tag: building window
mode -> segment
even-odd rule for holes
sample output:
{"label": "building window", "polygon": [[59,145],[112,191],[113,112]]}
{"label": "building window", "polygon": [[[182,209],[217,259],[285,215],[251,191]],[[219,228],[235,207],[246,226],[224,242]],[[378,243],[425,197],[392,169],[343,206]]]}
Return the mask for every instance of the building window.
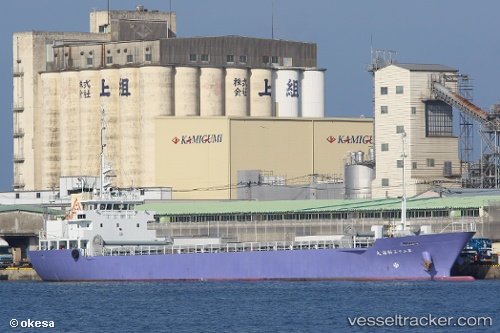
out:
{"label": "building window", "polygon": [[453,126],[452,107],[445,103],[441,101],[427,101],[425,104],[426,130],[426,136],[431,137],[451,137],[453,133]]}
{"label": "building window", "polygon": [[274,64],[279,64],[279,57],[277,56],[272,56],[271,58],[271,62]]}
{"label": "building window", "polygon": [[381,180],[382,186],[387,187],[389,186],[389,179],[387,178],[382,178],[382,182]]}
{"label": "building window", "polygon": [[226,58],[226,62],[229,63],[234,63],[234,55],[227,55]]}
{"label": "building window", "polygon": [[87,58],[87,65],[91,66],[92,64],[93,66],[93,58]]}
{"label": "building window", "polygon": [[427,167],[434,167],[435,165],[435,160],[430,158],[426,160]]}
{"label": "building window", "polygon": [[16,193],[15,196],[16,199],[19,199],[20,198],[20,194],[18,193]]}
{"label": "building window", "polygon": [[265,64],[269,64],[270,62],[270,57],[268,56],[263,56],[262,59],[262,63]]}
{"label": "building window", "polygon": [[192,62],[196,62],[197,60],[197,55],[195,54],[190,54],[189,57],[189,61]]}
{"label": "building window", "polygon": [[41,195],[38,191],[36,194],[36,198],[41,198]]}
{"label": "building window", "polygon": [[107,62],[107,64],[112,64],[113,62],[113,57],[111,56],[107,56],[106,60]]}
{"label": "building window", "polygon": [[387,95],[388,93],[388,88],[386,87],[381,87],[380,94],[383,95]]}
{"label": "building window", "polygon": [[417,162],[412,162],[412,169],[417,169]]}
{"label": "building window", "polygon": [[201,61],[204,62],[209,62],[210,60],[210,58],[208,54],[202,54],[201,57]]}
{"label": "building window", "polygon": [[239,58],[239,62],[245,64],[247,63],[247,56],[245,55],[240,55]]}
{"label": "building window", "polygon": [[396,86],[396,94],[403,94],[404,92],[404,87],[402,86]]}
{"label": "building window", "polygon": [[396,133],[403,133],[405,132],[404,127],[403,125],[399,125],[397,126],[396,127]]}
{"label": "building window", "polygon": [[388,106],[381,106],[381,114],[387,114],[388,112]]}
{"label": "building window", "polygon": [[382,143],[381,146],[381,151],[389,151],[389,144],[387,143]]}
{"label": "building window", "polygon": [[127,63],[132,63],[133,61],[133,55],[127,55]]}
{"label": "building window", "polygon": [[443,175],[447,176],[451,176],[452,174],[452,162],[450,161],[445,161],[444,164]]}
{"label": "building window", "polygon": [[397,168],[403,168],[403,160],[397,160]]}
{"label": "building window", "polygon": [[411,112],[412,114],[416,114],[417,113],[416,108],[417,107],[411,107]]}
{"label": "building window", "polygon": [[152,61],[152,54],[150,53],[146,53],[145,56],[145,61],[150,61],[148,62]]}

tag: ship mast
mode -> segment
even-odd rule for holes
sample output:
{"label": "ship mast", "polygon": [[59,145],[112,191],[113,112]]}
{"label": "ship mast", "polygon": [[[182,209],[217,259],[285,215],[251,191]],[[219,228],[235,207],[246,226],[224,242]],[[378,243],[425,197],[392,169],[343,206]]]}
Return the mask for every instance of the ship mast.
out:
{"label": "ship mast", "polygon": [[407,140],[406,136],[406,132],[403,132],[402,135],[403,144],[402,163],[402,168],[403,172],[402,177],[402,201],[401,218],[402,230],[406,230],[406,140]]}
{"label": "ship mast", "polygon": [[99,195],[101,199],[103,197],[104,183],[104,156],[104,152],[105,142],[104,144],[105,137],[104,133],[105,129],[105,124],[104,120],[105,112],[104,108],[101,106],[101,142],[100,163],[100,188]]}

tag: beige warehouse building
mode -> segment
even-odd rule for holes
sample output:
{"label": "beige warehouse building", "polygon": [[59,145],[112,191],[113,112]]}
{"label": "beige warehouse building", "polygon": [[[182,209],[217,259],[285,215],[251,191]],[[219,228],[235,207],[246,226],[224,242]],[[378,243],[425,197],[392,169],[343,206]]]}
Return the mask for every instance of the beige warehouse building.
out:
{"label": "beige warehouse building", "polygon": [[284,118],[278,119],[271,117],[254,118],[244,117],[207,117],[203,118],[183,117],[179,118],[160,117],[155,120],[155,166],[156,172],[155,183],[159,186],[173,186],[173,199],[237,199],[238,171],[245,170],[259,170],[276,175],[285,176],[287,186],[308,182],[313,174],[327,178],[342,177],[344,170],[344,159],[349,157],[349,151],[362,151],[367,153],[372,144],[372,137],[373,124],[371,119],[307,118]]}

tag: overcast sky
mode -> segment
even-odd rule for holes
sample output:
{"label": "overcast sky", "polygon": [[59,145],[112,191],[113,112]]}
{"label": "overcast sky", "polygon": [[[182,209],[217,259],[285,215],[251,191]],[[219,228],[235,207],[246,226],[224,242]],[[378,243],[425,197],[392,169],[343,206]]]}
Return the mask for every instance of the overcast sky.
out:
{"label": "overcast sky", "polygon": [[[274,38],[318,43],[318,67],[326,69],[326,117],[372,117],[372,76],[365,70],[371,61],[370,49],[396,50],[399,63],[441,64],[454,68],[474,79],[474,103],[485,110],[500,101],[500,0],[471,1],[467,0],[425,0],[413,1],[391,0],[306,0],[252,0],[248,1],[230,0],[155,0],[133,1],[129,0],[109,0],[111,10],[132,10],[141,3],[149,10],[169,11],[170,7],[177,13],[177,37],[236,35],[270,38],[274,20]],[[12,149],[12,33],[22,31],[89,31],[89,13],[93,10],[107,10],[108,0],[16,0],[12,1],[2,1],[0,39],[0,86],[1,90],[0,107],[0,191],[11,191],[13,182]]]}

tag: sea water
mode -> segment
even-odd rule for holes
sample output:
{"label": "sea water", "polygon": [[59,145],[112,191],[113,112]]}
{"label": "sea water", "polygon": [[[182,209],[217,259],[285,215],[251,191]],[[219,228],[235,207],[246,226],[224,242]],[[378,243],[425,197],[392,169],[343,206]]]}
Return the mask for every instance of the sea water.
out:
{"label": "sea water", "polygon": [[0,332],[350,332],[500,332],[500,281],[483,280],[471,282],[415,281],[405,282],[360,282],[338,281],[310,282],[154,282],[68,283],[24,282],[0,282]]}

